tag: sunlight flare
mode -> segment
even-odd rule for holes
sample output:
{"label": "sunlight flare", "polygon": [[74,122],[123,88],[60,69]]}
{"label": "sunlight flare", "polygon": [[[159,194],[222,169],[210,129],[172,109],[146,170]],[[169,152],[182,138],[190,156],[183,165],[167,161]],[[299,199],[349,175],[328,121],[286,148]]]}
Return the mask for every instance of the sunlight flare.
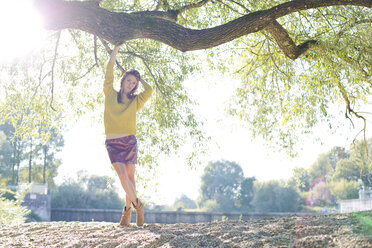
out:
{"label": "sunlight flare", "polygon": [[10,62],[15,59],[25,56],[33,50],[40,46],[46,38],[46,32],[42,27],[42,20],[40,16],[36,11],[32,5],[32,1],[28,0],[18,0],[16,1],[6,1],[2,2],[2,6],[0,12],[0,28],[1,32],[0,47],[0,62]]}

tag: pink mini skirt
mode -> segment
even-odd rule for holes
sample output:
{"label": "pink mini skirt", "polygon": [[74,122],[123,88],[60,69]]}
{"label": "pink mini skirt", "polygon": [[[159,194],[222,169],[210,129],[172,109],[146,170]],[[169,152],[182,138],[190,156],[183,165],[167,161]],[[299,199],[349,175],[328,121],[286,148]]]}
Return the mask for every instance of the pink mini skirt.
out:
{"label": "pink mini skirt", "polygon": [[137,162],[137,140],[135,136],[133,135],[129,135],[124,137],[112,139],[106,139],[105,143],[111,163],[122,162],[120,163],[129,164],[136,164]]}

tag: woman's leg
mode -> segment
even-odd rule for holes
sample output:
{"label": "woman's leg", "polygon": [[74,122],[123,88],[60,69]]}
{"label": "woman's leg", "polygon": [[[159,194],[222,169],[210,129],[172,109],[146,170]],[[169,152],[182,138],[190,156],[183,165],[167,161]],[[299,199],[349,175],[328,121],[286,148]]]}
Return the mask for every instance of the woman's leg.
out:
{"label": "woman's leg", "polygon": [[129,178],[129,176],[127,172],[126,165],[123,163],[114,163],[112,164],[116,171],[118,175],[123,188],[124,189],[126,193],[126,197],[127,201],[135,203],[137,198],[135,188],[135,186]]}
{"label": "woman's leg", "polygon": [[[126,165],[122,163],[114,163],[113,165],[120,179],[122,185],[126,193],[126,207],[128,203],[129,202],[133,203],[134,207],[136,208],[137,216],[137,221],[136,221],[138,226],[142,226],[144,223],[144,207],[142,203],[137,198],[135,189],[134,176],[134,165]],[[129,220],[128,223],[124,223],[124,219],[123,222],[124,226],[125,225],[129,224]],[[132,180],[129,179],[129,175],[131,175]]]}
{"label": "woman's leg", "polygon": [[[138,226],[142,226],[144,223],[144,208],[143,203],[136,199],[136,201],[133,201],[134,206],[136,209],[137,216],[137,220],[136,221]],[[135,186],[135,165],[133,164],[126,164],[126,168],[128,177],[132,184],[135,192],[136,187]],[[126,208],[130,207],[131,203],[127,197],[127,199]],[[128,205],[129,203],[129,207]]]}
{"label": "woman's leg", "polygon": [[[126,164],[125,166],[129,181],[132,183],[134,190],[135,194],[136,193],[135,176],[135,164]],[[131,206],[132,201],[130,199],[127,194],[126,196],[126,209],[129,209]]]}

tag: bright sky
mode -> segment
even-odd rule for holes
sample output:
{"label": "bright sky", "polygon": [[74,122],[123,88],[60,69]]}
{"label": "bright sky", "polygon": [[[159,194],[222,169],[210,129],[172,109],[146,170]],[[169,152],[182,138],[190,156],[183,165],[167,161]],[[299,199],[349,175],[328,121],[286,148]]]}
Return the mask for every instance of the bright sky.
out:
{"label": "bright sky", "polygon": [[15,58],[23,56],[40,45],[45,38],[46,34],[45,30],[42,27],[42,21],[39,15],[34,9],[30,0],[17,0],[15,1],[2,1],[0,11],[0,28],[1,32],[0,47],[0,62],[9,62]]}
{"label": "bright sky", "polygon": [[[261,140],[252,140],[249,131],[230,120],[225,118],[224,109],[236,83],[228,78],[224,78],[215,72],[202,75],[194,75],[183,84],[199,102],[196,113],[206,118],[206,129],[212,138],[209,156],[205,158],[205,165],[210,161],[223,159],[237,162],[242,167],[246,177],[255,177],[259,180],[282,179],[290,178],[293,167],[309,167],[316,159],[319,154],[327,151],[334,146],[343,146],[349,148],[351,141],[358,130],[349,130],[350,123],[344,119],[344,125],[334,135],[327,130],[320,127],[316,130],[316,137],[322,137],[323,145],[318,142],[313,143],[314,137],[304,137],[302,144],[303,149],[295,159],[291,159],[286,154],[269,150]],[[79,170],[85,170],[90,174],[116,176],[112,170],[104,144],[103,124],[87,118],[70,125],[70,130],[65,133],[65,146],[61,154],[64,163],[60,168],[57,181],[61,181],[65,177],[74,177]],[[15,58],[23,56],[40,45],[46,36],[45,32],[41,27],[41,21],[31,6],[32,1],[27,0],[3,1],[0,11],[0,30],[2,30],[2,37],[0,41],[0,62],[10,62]],[[157,177],[153,179],[153,183],[158,183],[156,194],[153,189],[139,193],[157,204],[172,204],[176,198],[184,194],[193,199],[198,198],[201,177],[204,166],[191,171],[187,166],[184,158],[182,154],[169,157],[162,156],[160,166],[157,172]],[[120,187],[120,194],[123,195],[123,191]]]}

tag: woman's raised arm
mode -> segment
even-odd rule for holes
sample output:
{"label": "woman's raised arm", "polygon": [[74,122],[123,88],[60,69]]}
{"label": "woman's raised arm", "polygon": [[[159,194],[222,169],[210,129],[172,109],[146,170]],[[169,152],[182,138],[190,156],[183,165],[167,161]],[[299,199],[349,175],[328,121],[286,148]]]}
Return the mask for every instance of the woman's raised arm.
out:
{"label": "woman's raised arm", "polygon": [[116,61],[116,57],[119,50],[121,46],[122,45],[115,45],[115,46],[111,53],[110,57],[109,62],[114,62]]}
{"label": "woman's raised arm", "polygon": [[113,86],[114,76],[113,69],[116,59],[116,57],[121,45],[115,45],[115,46],[110,55],[110,59],[109,60],[106,68],[105,79],[103,87],[104,94],[107,95],[114,92]]}

